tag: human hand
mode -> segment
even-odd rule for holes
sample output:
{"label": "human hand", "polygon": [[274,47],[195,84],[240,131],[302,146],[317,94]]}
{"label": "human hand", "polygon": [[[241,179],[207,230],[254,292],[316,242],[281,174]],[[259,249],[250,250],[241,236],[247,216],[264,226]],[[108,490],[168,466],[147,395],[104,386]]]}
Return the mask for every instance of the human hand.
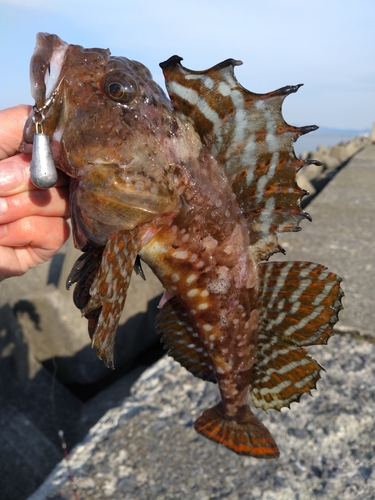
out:
{"label": "human hand", "polygon": [[58,251],[69,235],[70,229],[66,220],[69,216],[69,181],[67,176],[59,171],[59,177],[55,187],[47,190],[38,189],[30,182],[30,154],[17,154],[22,138],[24,124],[31,110],[30,106],[21,105],[0,111],[0,281],[8,277],[22,275],[28,270],[49,259]]}

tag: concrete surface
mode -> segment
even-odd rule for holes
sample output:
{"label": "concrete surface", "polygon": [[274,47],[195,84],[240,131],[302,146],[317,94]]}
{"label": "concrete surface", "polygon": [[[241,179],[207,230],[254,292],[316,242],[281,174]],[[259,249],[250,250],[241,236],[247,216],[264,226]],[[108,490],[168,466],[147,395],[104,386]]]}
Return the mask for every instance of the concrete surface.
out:
{"label": "concrete surface", "polygon": [[371,145],[359,152],[332,180],[311,204],[306,209],[312,217],[312,223],[302,221],[302,232],[283,235],[279,240],[287,252],[285,258],[280,254],[275,255],[273,260],[303,260],[317,262],[324,265],[342,277],[345,296],[343,301],[344,309],[340,314],[340,324],[364,331],[374,332],[375,316],[375,221],[375,145]]}

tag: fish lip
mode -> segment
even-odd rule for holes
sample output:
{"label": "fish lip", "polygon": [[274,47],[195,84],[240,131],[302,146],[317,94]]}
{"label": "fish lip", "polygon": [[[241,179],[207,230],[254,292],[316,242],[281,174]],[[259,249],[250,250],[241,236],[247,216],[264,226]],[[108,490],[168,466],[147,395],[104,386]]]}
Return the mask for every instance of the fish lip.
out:
{"label": "fish lip", "polygon": [[33,55],[30,62],[30,71],[31,93],[38,107],[50,95],[58,80],[69,44],[60,39],[57,35],[52,35],[48,33],[38,33],[36,37],[36,44]]}
{"label": "fish lip", "polygon": [[[37,34],[36,39],[36,45],[30,63],[30,74],[31,94],[35,101],[35,107],[41,110],[45,116],[53,108],[55,99],[52,93],[58,89],[61,82],[61,73],[69,46],[70,45],[56,35],[42,32]],[[23,134],[23,139],[20,145],[19,150],[24,153],[30,153],[35,133],[35,125],[33,121],[34,111],[32,108],[25,124]],[[44,118],[39,123],[43,124]],[[81,46],[77,48],[83,49]]]}
{"label": "fish lip", "polygon": [[[36,44],[33,55],[30,62],[30,71],[31,93],[35,101],[36,108],[42,108],[47,100],[58,87],[62,68],[69,45],[56,35],[45,33],[38,33],[36,37]],[[18,149],[24,153],[31,153],[31,146],[35,132],[35,124],[33,123],[34,109],[32,108],[24,126],[23,139]],[[53,106],[53,100],[50,105]],[[50,107],[45,111],[49,111]]]}

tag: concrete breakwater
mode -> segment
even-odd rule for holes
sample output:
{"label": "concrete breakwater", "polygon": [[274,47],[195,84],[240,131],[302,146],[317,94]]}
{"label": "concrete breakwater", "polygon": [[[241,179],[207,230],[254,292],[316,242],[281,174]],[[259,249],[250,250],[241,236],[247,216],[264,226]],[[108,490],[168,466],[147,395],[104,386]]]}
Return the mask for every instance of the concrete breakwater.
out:
{"label": "concrete breakwater", "polygon": [[[71,464],[82,498],[95,499],[180,500],[188,498],[203,500],[214,499],[243,500],[333,500],[373,499],[375,488],[375,387],[373,383],[375,360],[375,292],[374,288],[375,272],[373,245],[375,230],[372,219],[375,212],[375,145],[369,145],[356,153],[308,207],[315,223],[304,225],[302,234],[288,239],[288,245],[282,242],[288,252],[287,260],[314,260],[326,265],[344,278],[344,309],[340,314],[339,326],[327,344],[308,349],[326,369],[312,397],[304,396],[299,404],[293,403],[289,411],[261,413],[262,422],[270,429],[281,449],[280,460],[265,461],[239,456],[198,436],[193,429],[193,420],[218,400],[217,389],[211,384],[196,379],[171,359],[164,357],[142,375],[133,388],[130,398],[123,398],[95,425],[82,443],[76,447],[71,456]],[[28,500],[67,500],[72,498],[72,489],[64,463],[62,461],[43,485]],[[116,388],[120,395],[123,381],[119,381]]]}
{"label": "concrete breakwater", "polygon": [[304,152],[299,156],[303,160],[317,160],[321,162],[321,166],[313,164],[307,165],[300,170],[297,176],[298,185],[310,193],[301,201],[304,208],[327,184],[348,161],[352,157],[361,150],[375,141],[375,129],[371,136],[358,136],[348,141],[340,143],[334,146],[328,147],[324,145],[320,145],[315,151],[309,152]]}

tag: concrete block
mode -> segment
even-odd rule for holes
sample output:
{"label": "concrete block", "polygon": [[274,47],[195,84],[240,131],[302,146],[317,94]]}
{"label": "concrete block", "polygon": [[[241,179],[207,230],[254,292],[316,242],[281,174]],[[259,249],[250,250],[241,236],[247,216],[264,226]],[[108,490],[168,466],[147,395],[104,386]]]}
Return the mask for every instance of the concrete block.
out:
{"label": "concrete block", "polygon": [[372,127],[371,136],[370,134],[370,139],[374,144],[375,142],[375,123],[373,123]]}
{"label": "concrete block", "polygon": [[[53,359],[58,368],[58,379],[65,384],[77,383],[82,385],[95,383],[110,376],[111,372],[96,355],[95,351],[91,349],[91,342],[87,330],[87,321],[73,303],[72,290],[67,291],[62,287],[61,282],[65,282],[67,276],[63,276],[67,268],[63,264],[63,271],[58,288],[51,284],[46,287],[43,292],[26,296],[15,304],[14,310],[32,358],[41,363],[51,364]],[[137,357],[146,349],[159,342],[154,329],[154,322],[157,311],[158,296],[162,291],[161,284],[149,269],[145,266],[146,283],[139,276],[133,275],[124,312],[122,316],[118,330],[115,351],[115,367],[120,368],[126,366],[132,367]],[[69,271],[75,260],[77,254],[69,261]]]}
{"label": "concrete block", "polygon": [[0,488],[2,500],[23,500],[34,491],[42,482],[45,476],[49,474],[55,465],[62,457],[58,450],[29,419],[12,405],[3,403],[0,407],[0,425],[1,429],[0,438]]}
{"label": "concrete block", "polygon": [[341,163],[345,162],[346,161],[350,158],[351,154],[350,153],[350,148],[346,145],[340,145],[330,148],[330,155],[335,158]]}
{"label": "concrete block", "polygon": [[301,169],[298,173],[297,179],[303,176],[308,180],[314,179],[322,174],[324,168],[323,165],[319,165],[312,164],[302,167]]}
{"label": "concrete block", "polygon": [[308,191],[309,195],[314,195],[316,192],[316,190],[311,182],[303,173],[299,172],[297,175],[297,183],[300,188],[306,190],[304,191]]}

